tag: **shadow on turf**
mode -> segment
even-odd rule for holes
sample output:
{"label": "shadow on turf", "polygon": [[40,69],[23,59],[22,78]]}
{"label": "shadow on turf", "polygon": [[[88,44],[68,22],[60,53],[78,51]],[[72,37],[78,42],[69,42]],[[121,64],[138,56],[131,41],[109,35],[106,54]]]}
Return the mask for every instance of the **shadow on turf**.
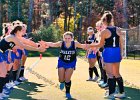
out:
{"label": "shadow on turf", "polygon": [[130,87],[125,87],[125,91],[127,98],[126,96],[125,100],[140,100],[140,89],[138,89]]}
{"label": "shadow on turf", "polygon": [[14,90],[12,91],[8,100],[18,99],[23,100],[33,100],[33,98],[29,95],[33,95],[32,92],[34,93],[41,92],[43,91],[38,91],[38,87],[46,87],[42,84],[35,83],[31,82],[26,82],[24,83],[23,83],[17,86],[19,88],[14,88]]}
{"label": "shadow on turf", "polygon": [[[36,83],[29,82],[25,82],[27,83],[24,83],[18,86],[18,88],[16,88],[12,91],[8,100],[13,100],[17,99],[24,100],[35,100],[35,98],[33,98],[29,95],[35,95],[31,93],[33,92],[34,93],[42,92],[43,91],[38,91],[38,87],[45,87],[45,85]],[[133,88],[131,87],[127,87],[126,85],[125,89],[126,95],[127,97],[124,99],[122,100],[140,100],[140,89]],[[73,99],[65,99],[68,100],[79,100],[75,98],[71,98]],[[47,100],[47,99],[48,98],[44,99]],[[118,100],[120,99],[115,99]],[[88,100],[88,96],[87,99]],[[94,97],[93,98],[94,100]]]}

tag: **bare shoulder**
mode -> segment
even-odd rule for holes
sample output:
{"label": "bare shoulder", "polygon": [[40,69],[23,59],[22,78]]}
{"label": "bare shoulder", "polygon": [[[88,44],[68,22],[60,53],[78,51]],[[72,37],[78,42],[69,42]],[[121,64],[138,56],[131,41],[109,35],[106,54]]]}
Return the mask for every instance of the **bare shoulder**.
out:
{"label": "bare shoulder", "polygon": [[104,36],[110,31],[107,29],[103,29],[105,30],[101,31],[100,35],[103,36]]}
{"label": "bare shoulder", "polygon": [[16,37],[13,35],[9,35],[5,37],[5,40],[9,42],[9,41],[13,41]]}

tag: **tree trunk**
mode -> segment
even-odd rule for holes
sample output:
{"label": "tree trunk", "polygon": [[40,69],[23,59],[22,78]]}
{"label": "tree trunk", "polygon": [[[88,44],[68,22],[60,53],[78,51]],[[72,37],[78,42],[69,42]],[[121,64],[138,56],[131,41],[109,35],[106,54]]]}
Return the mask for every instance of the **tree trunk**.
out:
{"label": "tree trunk", "polygon": [[67,31],[67,18],[68,6],[68,0],[66,0],[65,7],[65,14],[64,27],[64,31]]}
{"label": "tree trunk", "polygon": [[30,0],[29,8],[29,12],[28,23],[27,32],[29,32],[27,33],[32,32],[32,22],[33,12],[34,6],[33,8],[34,4],[34,0]]}
{"label": "tree trunk", "polygon": [[128,0],[123,0],[123,9],[124,21],[125,19],[124,24],[124,28],[128,29],[128,21],[127,23],[128,19],[127,10],[127,6]]}
{"label": "tree trunk", "polygon": [[0,35],[2,35],[2,0],[0,0]]}
{"label": "tree trunk", "polygon": [[18,0],[18,19],[21,19],[21,0]]}
{"label": "tree trunk", "polygon": [[10,23],[11,19],[11,9],[10,4],[10,0],[8,0],[8,20]]}
{"label": "tree trunk", "polygon": [[77,1],[75,0],[74,7],[74,37],[76,37],[76,21],[77,9]]}

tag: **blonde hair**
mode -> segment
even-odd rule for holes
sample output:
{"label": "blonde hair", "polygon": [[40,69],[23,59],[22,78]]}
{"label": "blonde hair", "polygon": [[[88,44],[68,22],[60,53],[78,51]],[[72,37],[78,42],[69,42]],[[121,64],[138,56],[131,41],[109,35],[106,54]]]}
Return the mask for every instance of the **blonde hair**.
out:
{"label": "blonde hair", "polygon": [[96,26],[102,26],[103,24],[101,20],[100,20],[96,22]]}

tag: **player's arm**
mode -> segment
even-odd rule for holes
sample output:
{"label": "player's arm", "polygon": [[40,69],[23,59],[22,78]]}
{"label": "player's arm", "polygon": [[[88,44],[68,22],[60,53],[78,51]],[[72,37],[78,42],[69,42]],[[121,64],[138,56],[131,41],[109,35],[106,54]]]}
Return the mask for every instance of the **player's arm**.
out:
{"label": "player's arm", "polygon": [[62,41],[60,41],[53,43],[55,42],[49,42],[41,41],[39,42],[41,45],[45,45],[45,47],[61,47],[62,43]]}
{"label": "player's arm", "polygon": [[87,45],[88,44],[82,44],[77,41],[75,41],[75,47],[78,48],[86,49]]}
{"label": "player's arm", "polygon": [[121,55],[123,55],[123,35],[124,35],[121,31],[121,30],[117,28],[117,33],[120,37],[119,40],[120,45],[119,43],[121,51]]}
{"label": "player's arm", "polygon": [[35,42],[29,39],[23,38],[22,36],[21,40],[23,43],[34,47],[38,47],[39,45],[39,43],[35,43]]}
{"label": "player's arm", "polygon": [[100,43],[94,43],[88,45],[92,48],[93,47],[103,47],[105,42],[105,38],[106,36],[107,30],[105,30],[101,32],[101,38],[99,42]]}

